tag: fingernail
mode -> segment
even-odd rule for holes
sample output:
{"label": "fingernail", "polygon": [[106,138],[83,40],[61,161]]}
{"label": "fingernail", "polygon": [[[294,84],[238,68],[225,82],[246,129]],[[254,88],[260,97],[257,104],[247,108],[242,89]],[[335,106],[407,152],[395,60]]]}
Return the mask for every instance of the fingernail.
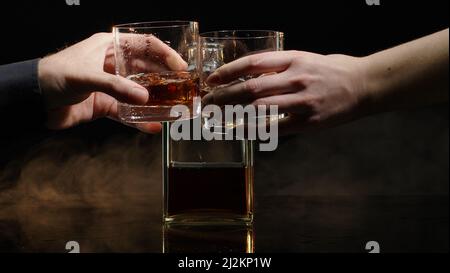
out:
{"label": "fingernail", "polygon": [[202,104],[206,105],[211,104],[212,100],[212,96],[209,94],[205,95],[202,99]]}
{"label": "fingernail", "polygon": [[188,63],[183,60],[181,56],[174,52],[172,55],[172,53],[167,56],[165,60],[168,67],[169,68],[172,70],[179,71],[183,71],[187,70],[188,66]]}
{"label": "fingernail", "polygon": [[210,75],[207,79],[207,83],[210,84],[217,84],[220,80],[220,78],[218,74],[216,73],[214,73]]}
{"label": "fingernail", "polygon": [[141,100],[147,100],[148,98],[148,92],[146,88],[138,86],[140,87],[133,87],[132,89],[133,93],[134,93],[140,97],[143,99]]}

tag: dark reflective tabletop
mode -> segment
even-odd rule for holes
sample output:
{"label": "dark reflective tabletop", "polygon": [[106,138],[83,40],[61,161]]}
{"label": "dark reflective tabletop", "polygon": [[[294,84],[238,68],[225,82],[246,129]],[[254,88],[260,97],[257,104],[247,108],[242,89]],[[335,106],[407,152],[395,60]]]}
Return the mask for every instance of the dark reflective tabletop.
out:
{"label": "dark reflective tabletop", "polygon": [[269,196],[257,199],[256,219],[253,227],[189,227],[177,226],[164,228],[161,224],[161,208],[151,197],[121,204],[114,202],[88,206],[74,203],[70,205],[66,204],[62,207],[55,204],[40,205],[30,200],[22,200],[17,203],[1,204],[0,215],[0,252],[66,252],[65,246],[68,241],[78,241],[82,252],[257,252],[364,252],[364,246],[369,241],[378,241],[383,252],[437,252],[448,251],[448,197],[434,196],[417,196],[369,197],[364,198],[334,197]]}
{"label": "dark reflective tabletop", "polygon": [[148,136],[108,121],[100,121],[65,131],[37,136],[22,133],[0,140],[1,159],[0,180],[0,252],[66,252],[65,246],[68,241],[78,241],[82,252],[295,252],[366,252],[365,246],[368,241],[378,241],[382,252],[449,252],[449,204],[448,107],[438,111],[419,111],[381,115],[336,128],[280,139],[278,150],[270,153],[257,153],[255,163],[255,225],[249,228],[215,227],[163,227],[161,223],[162,212],[161,141],[160,136]]}

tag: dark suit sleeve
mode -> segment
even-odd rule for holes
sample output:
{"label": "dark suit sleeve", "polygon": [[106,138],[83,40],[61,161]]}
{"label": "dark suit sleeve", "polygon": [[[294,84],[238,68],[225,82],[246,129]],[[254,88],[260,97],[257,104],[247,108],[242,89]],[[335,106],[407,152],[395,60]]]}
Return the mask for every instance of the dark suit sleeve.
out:
{"label": "dark suit sleeve", "polygon": [[45,114],[43,104],[43,100],[40,91],[38,77],[38,67],[39,59],[4,65],[0,65],[0,119],[3,128],[8,127],[15,127],[20,126],[23,128],[29,128],[42,127],[45,120]]}

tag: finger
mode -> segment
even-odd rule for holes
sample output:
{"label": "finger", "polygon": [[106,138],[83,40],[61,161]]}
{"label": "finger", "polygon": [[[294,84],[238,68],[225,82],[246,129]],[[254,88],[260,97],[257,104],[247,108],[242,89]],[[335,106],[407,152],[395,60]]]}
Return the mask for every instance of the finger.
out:
{"label": "finger", "polygon": [[214,102],[214,99],[213,92],[208,92],[207,94],[202,97],[202,105],[206,105],[215,103]]}
{"label": "finger", "polygon": [[183,71],[187,69],[188,65],[178,53],[173,49],[169,46],[153,35],[149,35],[151,36],[147,36],[145,41],[147,49],[149,49],[151,54],[155,56],[159,56],[163,60],[164,60],[163,64],[165,64],[170,70],[179,71]]}
{"label": "finger", "polygon": [[270,106],[274,105],[278,106],[278,113],[288,113],[305,114],[311,112],[310,106],[306,102],[307,100],[303,94],[299,93],[293,93],[291,94],[287,94],[271,96],[261,98],[254,100],[251,104],[256,106],[261,105]]}
{"label": "finger", "polygon": [[[298,91],[299,87],[290,84],[285,75],[282,73],[280,74],[271,75],[251,79],[244,82],[232,85],[222,88],[220,88],[212,92],[213,103],[220,105],[230,104],[234,103],[236,104],[248,102],[260,98],[280,94],[290,93]],[[209,97],[205,99],[212,99]]]}
{"label": "finger", "polygon": [[[128,61],[130,66],[133,71],[148,72],[161,72],[166,71],[171,69],[176,70],[183,70],[185,66],[185,62],[181,59],[180,61],[177,57],[181,58],[178,54],[171,52],[167,53],[170,60],[168,61],[169,65],[164,64],[167,62],[161,62],[156,61],[158,58],[156,54],[158,54],[153,52],[156,55],[149,55],[153,53],[150,50],[147,56],[145,54],[145,47],[139,46],[135,43],[133,43],[133,47],[130,47],[130,53],[136,55],[135,57]],[[107,45],[105,56],[104,67],[104,71],[111,74],[115,74],[115,59],[114,46],[111,41],[111,43]],[[172,55],[176,55],[173,61],[171,57]],[[144,42],[140,43],[144,45]]]}
{"label": "finger", "polygon": [[105,51],[105,53],[104,68],[103,66],[104,71],[111,74],[115,74],[115,63],[114,46],[111,39],[111,43],[107,45],[107,47]]}
{"label": "finger", "polygon": [[123,77],[110,74],[104,72],[89,74],[88,78],[83,81],[84,86],[88,90],[97,90],[107,94],[122,102],[133,104],[144,104],[148,101],[149,95],[147,89],[136,83]]}
{"label": "finger", "polygon": [[241,77],[250,75],[254,75],[272,72],[281,72],[287,69],[290,64],[292,58],[288,52],[278,51],[280,52],[268,52],[247,56],[236,60],[230,63],[223,65],[208,77],[207,83],[212,86],[228,83]]}
{"label": "finger", "polygon": [[287,115],[285,117],[278,120],[279,131],[280,135],[287,135],[305,131],[309,131],[313,129],[315,125],[315,123],[311,121],[313,110],[309,101],[308,97],[301,93],[293,93],[289,94],[279,95],[261,98],[254,101],[251,104],[256,106],[261,105],[269,106],[274,105],[278,105],[278,113]]}
{"label": "finger", "polygon": [[[183,71],[187,69],[187,64],[177,52],[169,46],[153,35],[139,34],[118,34],[119,43],[118,56],[124,58],[135,61],[134,63],[130,63],[132,71],[128,71],[133,73],[150,72],[160,72],[168,70]],[[134,67],[135,64],[139,64],[139,67]],[[148,66],[142,65],[144,64],[148,64]],[[127,63],[125,60],[123,63]]]}

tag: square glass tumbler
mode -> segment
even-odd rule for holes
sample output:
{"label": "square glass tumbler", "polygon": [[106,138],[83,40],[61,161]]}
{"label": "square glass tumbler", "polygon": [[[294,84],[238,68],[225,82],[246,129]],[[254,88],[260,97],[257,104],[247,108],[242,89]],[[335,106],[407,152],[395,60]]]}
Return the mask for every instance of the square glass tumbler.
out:
{"label": "square glass tumbler", "polygon": [[[114,47],[116,74],[136,82],[146,88],[149,93],[149,99],[145,105],[133,105],[122,102],[118,102],[118,115],[123,122],[134,123],[156,121],[169,121],[179,119],[181,115],[186,118],[192,118],[200,114],[200,101],[195,99],[199,94],[200,75],[199,70],[199,44],[198,23],[187,21],[164,21],[162,22],[152,22],[125,24],[114,26],[113,30],[114,38]],[[186,112],[179,115],[171,115],[171,108],[176,105],[185,105]]]}
{"label": "square glass tumbler", "polygon": [[170,128],[173,124],[165,122],[163,130],[163,193],[164,197],[163,210],[163,221],[167,224],[211,225],[236,224],[251,224],[253,220],[253,184],[254,180],[253,153],[253,142],[246,140],[238,140],[224,141],[214,140],[210,141],[202,140],[193,141],[189,140],[173,140],[170,136]]}

